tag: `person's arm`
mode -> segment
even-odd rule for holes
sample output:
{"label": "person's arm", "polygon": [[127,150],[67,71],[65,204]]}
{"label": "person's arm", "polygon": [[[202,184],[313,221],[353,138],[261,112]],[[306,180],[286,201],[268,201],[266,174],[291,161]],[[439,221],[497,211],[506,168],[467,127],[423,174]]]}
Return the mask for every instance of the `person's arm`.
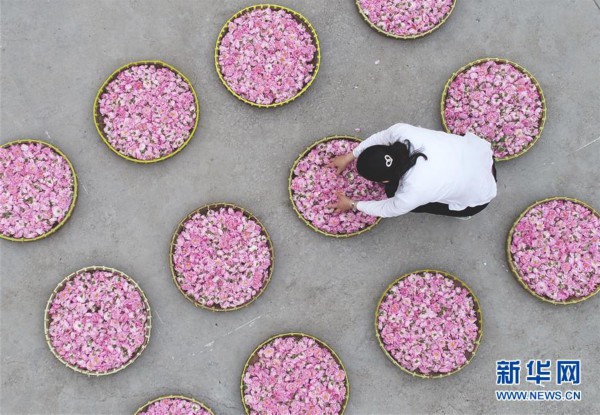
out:
{"label": "person's arm", "polygon": [[430,197],[426,194],[422,194],[416,190],[407,188],[393,197],[385,200],[377,201],[360,201],[355,204],[356,209],[372,216],[387,217],[393,217],[405,214],[413,210],[418,207],[431,202]]}
{"label": "person's arm", "polygon": [[357,210],[372,216],[382,217],[386,218],[399,216],[408,213],[417,206],[411,208],[406,206],[393,197],[385,200],[377,201],[361,201],[356,203]]}
{"label": "person's arm", "polygon": [[390,145],[394,143],[403,139],[406,139],[404,131],[406,124],[398,123],[385,130],[374,134],[359,144],[352,152],[353,157],[356,158],[367,148],[376,145]]}
{"label": "person's arm", "polygon": [[418,207],[431,202],[431,195],[419,193],[416,190],[404,189],[408,192],[402,191],[401,193],[397,193],[394,197],[378,201],[355,201],[347,197],[341,192],[337,192],[338,201],[328,207],[335,208],[335,213],[344,212],[352,209],[357,210],[372,216],[385,217],[393,217],[402,215],[411,211]]}

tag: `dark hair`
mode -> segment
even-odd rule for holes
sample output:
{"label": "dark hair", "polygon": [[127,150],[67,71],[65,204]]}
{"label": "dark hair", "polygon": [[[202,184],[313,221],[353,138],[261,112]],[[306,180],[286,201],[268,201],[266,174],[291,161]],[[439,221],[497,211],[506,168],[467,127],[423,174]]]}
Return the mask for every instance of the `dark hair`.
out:
{"label": "dark hair", "polygon": [[357,170],[360,175],[369,180],[378,182],[389,181],[385,186],[388,197],[393,197],[398,188],[402,178],[416,163],[419,157],[423,157],[426,161],[428,156],[418,151],[412,151],[412,146],[409,140],[402,142],[396,142],[391,145],[377,145],[369,147],[362,152],[358,158],[357,163]]}

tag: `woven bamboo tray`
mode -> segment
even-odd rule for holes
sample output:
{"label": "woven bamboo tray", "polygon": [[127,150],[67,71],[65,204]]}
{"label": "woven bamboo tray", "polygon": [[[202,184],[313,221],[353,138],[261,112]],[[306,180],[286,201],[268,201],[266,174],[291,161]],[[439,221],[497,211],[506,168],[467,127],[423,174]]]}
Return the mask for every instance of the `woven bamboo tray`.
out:
{"label": "woven bamboo tray", "polygon": [[525,209],[514,222],[508,233],[506,248],[507,260],[513,275],[523,288],[535,297],[547,303],[555,305],[565,305],[578,303],[588,299],[600,292],[600,284],[596,289],[596,290],[587,296],[579,298],[573,298],[562,301],[557,301],[541,296],[533,291],[523,280],[518,271],[511,252],[512,239],[517,225],[520,221],[532,208],[550,201],[557,200],[571,201],[587,208],[593,212],[596,216],[600,218],[600,213],[589,205],[582,201],[574,198],[564,197],[552,197],[537,201]]}
{"label": "woven bamboo tray", "polygon": [[[425,269],[404,274],[391,283],[385,290],[378,302],[375,314],[375,331],[378,343],[385,354],[393,363],[403,371],[415,377],[426,379],[433,379],[446,377],[458,372],[468,365],[475,355],[481,342],[483,335],[483,317],[479,302],[476,296],[470,288],[461,280],[457,277],[444,271]],[[422,274],[425,273],[438,273],[454,281],[457,286],[467,289],[473,299],[477,318],[478,336],[475,342],[475,348],[467,357],[466,363],[453,371],[446,373],[435,373],[427,375],[409,370],[400,365],[385,348],[378,327],[378,322],[379,310],[383,301],[391,288],[400,281],[413,274]]]}
{"label": "woven bamboo tray", "polygon": [[[190,80],[177,69],[167,63],[157,60],[146,60],[142,61],[137,61],[129,63],[117,69],[107,78],[98,91],[94,103],[93,112],[94,122],[98,133],[106,145],[116,154],[125,159],[136,163],[145,164],[154,163],[165,160],[177,154],[184,149],[193,137],[197,128],[200,116],[200,107],[198,97]],[[99,107],[99,103],[101,96],[105,91],[107,85],[115,79],[119,73],[131,67],[140,65],[153,65],[159,68],[167,68],[179,75],[189,85],[191,93],[194,97],[196,109],[196,116],[194,125],[187,140],[178,148],[170,154],[155,159],[147,160],[141,160],[121,153],[112,146],[108,140],[104,131],[105,124],[103,118],[100,113]]]}
{"label": "woven bamboo tray", "polygon": [[359,231],[346,234],[335,234],[323,231],[315,226],[303,217],[303,216],[297,208],[293,200],[292,181],[295,176],[294,171],[298,163],[315,147],[322,143],[334,140],[341,139],[352,141],[359,143],[363,141],[358,137],[350,136],[332,135],[319,140],[307,147],[296,159],[291,167],[288,182],[288,192],[291,205],[298,217],[309,227],[321,235],[337,238],[346,238],[359,235],[369,231],[381,222],[382,218],[378,218],[375,223],[372,224]]}
{"label": "woven bamboo tray", "polygon": [[133,415],[138,415],[141,413],[146,411],[150,405],[156,402],[160,401],[164,399],[179,399],[189,401],[194,403],[198,405],[203,409],[213,415],[215,414],[211,409],[204,404],[196,400],[196,399],[181,395],[165,395],[156,398],[148,402],[139,408],[137,410]]}
{"label": "woven bamboo tray", "polygon": [[[245,209],[234,204],[223,202],[205,205],[191,212],[179,223],[171,241],[169,255],[169,263],[174,283],[182,295],[197,307],[216,312],[223,312],[239,310],[246,307],[251,304],[259,297],[263,294],[270,282],[273,272],[275,261],[275,255],[272,241],[266,229],[259,220],[255,216]],[[271,255],[271,265],[269,269],[269,274],[261,290],[249,301],[241,305],[232,308],[208,307],[198,302],[190,295],[184,292],[177,280],[178,275],[175,269],[174,258],[174,252],[177,238],[182,230],[186,221],[193,217],[196,213],[205,214],[207,211],[221,208],[232,208],[243,213],[244,216],[254,221],[261,227],[262,233],[266,238]]]}
{"label": "woven bamboo tray", "polygon": [[[306,18],[301,14],[289,8],[283,6],[272,4],[257,4],[243,9],[234,14],[231,18],[226,21],[221,30],[217,39],[214,54],[216,71],[222,83],[230,93],[234,95],[239,100],[254,107],[261,108],[272,108],[282,106],[295,100],[301,96],[312,84],[316,77],[320,67],[321,62],[320,43],[316,32],[314,28]],[[228,27],[231,22],[242,15],[248,12],[259,9],[265,9],[268,8],[275,10],[284,10],[292,15],[309,30],[313,40],[313,43],[316,48],[316,55],[311,63],[314,64],[314,68],[311,80],[293,97],[287,100],[281,102],[269,104],[259,104],[246,99],[232,90],[226,81],[219,65],[219,47],[223,38],[228,32]]]}
{"label": "woven bamboo tray", "polygon": [[300,332],[289,332],[291,333],[286,333],[275,335],[266,340],[257,346],[248,358],[244,366],[241,376],[240,389],[242,402],[246,414],[250,415],[250,408],[246,405],[244,397],[244,378],[248,368],[251,364],[255,363],[258,359],[257,353],[261,348],[277,338],[284,337],[298,337],[296,338],[307,337],[312,339],[322,347],[327,349],[346,374],[345,378],[346,394],[340,414],[344,413],[347,406],[350,394],[350,385],[348,377],[348,373],[341,360],[334,350],[324,342],[316,337]]}
{"label": "woven bamboo tray", "polygon": [[540,120],[539,132],[529,145],[520,152],[515,154],[500,158],[494,157],[496,161],[507,161],[518,157],[526,153],[534,146],[541,136],[546,122],[547,112],[547,105],[543,91],[538,81],[528,70],[514,62],[501,58],[483,58],[471,62],[461,68],[457,71],[453,73],[449,80],[447,81],[443,90],[440,102],[440,111],[442,123],[446,132],[452,133],[447,124],[445,117],[445,104],[449,88],[458,75],[464,72],[472,67],[488,61],[492,61],[501,64],[509,64],[528,76],[536,87],[540,96],[542,107],[542,116]]}
{"label": "woven bamboo tray", "polygon": [[46,142],[33,139],[22,139],[9,142],[2,145],[1,147],[4,148],[14,145],[26,143],[35,143],[44,145],[49,147],[65,159],[70,168],[73,179],[73,197],[69,208],[64,218],[47,232],[34,238],[15,238],[4,235],[0,233],[0,238],[11,241],[18,242],[30,242],[46,238],[54,233],[63,226],[70,217],[74,209],[78,195],[78,182],[75,170],[69,159],[56,147]]}
{"label": "woven bamboo tray", "polygon": [[[54,290],[49,299],[46,306],[44,320],[44,332],[47,344],[54,355],[61,363],[75,371],[90,376],[102,376],[116,373],[126,368],[136,360],[147,347],[150,337],[152,327],[151,316],[151,309],[144,292],[134,280],[122,272],[113,268],[101,266],[90,266],[74,272],[63,279]],[[145,341],[127,363],[120,367],[104,372],[95,372],[82,369],[65,361],[56,351],[52,345],[49,333],[49,327],[51,319],[49,315],[49,311],[52,303],[55,297],[64,287],[67,281],[73,278],[76,274],[84,272],[91,272],[98,270],[116,273],[122,276],[130,282],[138,290],[145,305],[147,312],[146,328]]]}
{"label": "woven bamboo tray", "polygon": [[440,22],[435,26],[431,29],[425,32],[412,35],[399,35],[389,32],[385,31],[369,20],[368,16],[364,12],[360,4],[360,0],[354,0],[360,14],[368,25],[379,33],[387,37],[404,40],[410,40],[420,38],[432,33],[443,25],[452,13],[455,7],[457,0],[454,0],[450,10]]}

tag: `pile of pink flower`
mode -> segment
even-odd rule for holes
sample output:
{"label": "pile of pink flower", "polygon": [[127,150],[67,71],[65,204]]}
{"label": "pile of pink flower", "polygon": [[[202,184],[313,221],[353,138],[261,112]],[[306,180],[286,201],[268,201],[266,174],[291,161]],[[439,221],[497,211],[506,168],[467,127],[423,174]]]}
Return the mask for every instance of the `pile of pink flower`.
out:
{"label": "pile of pink flower", "polygon": [[227,32],[220,42],[218,60],[224,80],[234,92],[246,100],[259,104],[267,105],[286,101],[297,95],[312,78],[315,67],[314,62],[317,50],[309,29],[292,14],[284,10],[275,10],[270,7],[246,12],[229,23]]}
{"label": "pile of pink flower", "polygon": [[398,36],[409,36],[421,34],[430,31],[440,24],[442,21],[451,11],[455,0],[412,0],[408,1],[402,0],[359,0],[360,7],[370,22],[385,32]]}
{"label": "pile of pink flower", "polygon": [[450,278],[438,273],[421,272],[407,276],[392,286],[386,294],[378,309],[377,322],[379,334],[385,349],[399,365],[409,371],[426,376],[431,376],[451,373],[465,365],[476,349],[480,328],[477,322],[476,306],[473,297],[467,289]]}
{"label": "pile of pink flower", "polygon": [[269,241],[260,224],[244,215],[242,210],[228,207],[210,209],[205,213],[196,213],[184,222],[176,239],[172,255],[173,264],[176,272],[176,279],[181,289],[198,304],[210,308],[231,309],[249,302],[262,292],[269,280],[272,261],[272,254]]}
{"label": "pile of pink flower", "polygon": [[48,332],[51,346],[62,359],[71,365],[83,370],[96,373],[103,373],[118,369],[136,357],[144,343],[149,329],[148,310],[141,293],[135,285],[120,273],[112,271],[96,270],[82,270],[65,282],[63,287],[52,300],[48,312],[49,321]]}
{"label": "pile of pink flower", "polygon": [[99,101],[99,111],[103,121],[105,137],[112,147],[123,155],[141,160],[153,160],[167,156],[183,146],[188,139],[195,124],[197,115],[195,98],[190,86],[181,76],[169,68],[144,64],[130,67],[121,71],[114,80],[108,83]]}
{"label": "pile of pink flower", "polygon": [[244,402],[250,414],[294,415],[299,414],[340,414],[345,403],[347,392],[345,371],[330,350],[309,337],[294,335],[290,335],[277,338],[266,344],[255,354],[243,376],[243,386]]}
{"label": "pile of pink flower", "polygon": [[71,206],[74,196],[74,174],[66,159],[44,143],[15,143],[0,149],[0,233],[6,237],[32,239],[48,232],[64,220]]}
{"label": "pile of pink flower", "polygon": [[517,223],[511,237],[510,250],[512,255],[511,259],[522,281],[535,293],[556,302],[562,302],[585,298],[595,293],[600,287],[600,218],[589,208],[573,201],[560,199],[543,202],[531,208]]}
{"label": "pile of pink flower", "polygon": [[476,65],[457,75],[448,88],[444,106],[444,117],[449,130],[455,134],[462,135],[471,132],[491,142],[495,158],[503,158],[519,154],[529,148],[540,133],[543,111],[543,104],[539,91],[530,76],[510,64],[487,61]]}
{"label": "pile of pink flower", "polygon": [[348,139],[333,139],[317,145],[306,154],[296,165],[293,171],[294,176],[291,183],[292,199],[297,209],[303,217],[315,227],[327,233],[334,234],[349,234],[357,232],[375,223],[377,218],[358,211],[349,211],[342,213],[334,213],[334,209],[329,207],[337,201],[336,192],[342,191],[350,198],[355,201],[368,200],[382,200],[386,198],[385,191],[381,185],[364,179],[357,173],[355,160],[351,163],[345,171],[338,175],[335,169],[326,166],[334,157],[346,154],[353,150],[359,143]]}
{"label": "pile of pink flower", "polygon": [[165,398],[154,402],[135,415],[212,415],[212,413],[208,411],[199,404],[193,401],[181,398]]}

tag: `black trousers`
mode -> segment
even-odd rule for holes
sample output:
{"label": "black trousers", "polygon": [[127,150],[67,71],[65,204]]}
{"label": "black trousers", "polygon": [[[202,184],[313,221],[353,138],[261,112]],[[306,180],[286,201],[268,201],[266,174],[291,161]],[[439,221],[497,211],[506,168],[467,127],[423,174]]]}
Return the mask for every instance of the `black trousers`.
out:
{"label": "black trousers", "polygon": [[[450,210],[448,204],[435,202],[433,203],[429,203],[425,205],[420,206],[410,212],[421,213],[427,213],[431,214],[455,217],[469,217],[474,215],[484,210],[489,204],[489,203],[482,205],[471,207],[465,209],[460,211]],[[492,172],[494,177],[497,183],[495,163],[493,163],[492,168]]]}
{"label": "black trousers", "polygon": [[419,213],[427,213],[437,215],[449,216],[454,217],[469,217],[474,215],[480,212],[486,208],[488,204],[481,205],[473,207],[469,207],[465,209],[460,211],[450,210],[448,204],[435,202],[433,203],[429,203],[425,205],[420,206],[410,212]]}

